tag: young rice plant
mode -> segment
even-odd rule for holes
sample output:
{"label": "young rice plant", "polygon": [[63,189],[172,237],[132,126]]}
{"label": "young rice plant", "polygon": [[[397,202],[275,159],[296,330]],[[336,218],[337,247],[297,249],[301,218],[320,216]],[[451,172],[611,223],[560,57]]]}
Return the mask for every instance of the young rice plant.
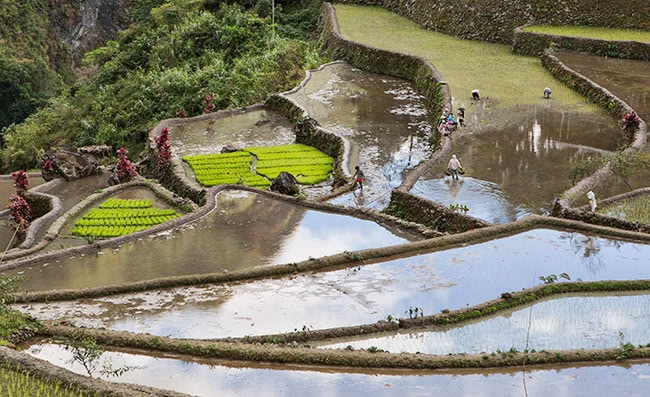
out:
{"label": "young rice plant", "polygon": [[96,208],[91,209],[80,219],[76,221],[71,231],[72,235],[83,237],[108,238],[129,234],[145,229],[158,224],[166,222],[179,216],[173,209],[164,209],[152,208],[152,203],[148,200],[124,199],[109,198]]}

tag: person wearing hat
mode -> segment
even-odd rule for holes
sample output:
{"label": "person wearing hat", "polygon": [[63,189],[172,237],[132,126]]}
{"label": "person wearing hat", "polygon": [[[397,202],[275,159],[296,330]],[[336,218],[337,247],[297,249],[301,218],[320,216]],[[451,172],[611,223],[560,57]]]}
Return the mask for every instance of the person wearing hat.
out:
{"label": "person wearing hat", "polygon": [[471,93],[474,100],[480,100],[480,96],[479,91],[478,89],[473,89]]}

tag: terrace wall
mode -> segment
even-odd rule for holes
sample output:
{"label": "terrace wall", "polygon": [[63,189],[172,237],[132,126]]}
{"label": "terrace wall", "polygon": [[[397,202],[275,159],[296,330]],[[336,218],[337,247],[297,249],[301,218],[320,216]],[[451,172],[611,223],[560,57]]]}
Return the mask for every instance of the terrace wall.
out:
{"label": "terrace wall", "polygon": [[343,0],[339,3],[378,5],[407,18],[426,28],[463,38],[509,44],[513,41],[515,28],[533,22],[538,24],[557,25],[577,25],[650,30],[650,2],[646,0],[565,0],[561,1],[533,0],[415,0],[408,1],[398,0]]}
{"label": "terrace wall", "polygon": [[635,59],[650,61],[650,43],[644,43],[632,41],[614,41],[586,38],[571,37],[527,32],[522,29],[525,27],[518,27],[515,31],[512,46],[512,52],[518,54],[534,56],[539,56],[548,48],[552,46],[573,51],[585,52],[601,56]]}
{"label": "terrace wall", "polygon": [[401,191],[396,189],[392,191],[390,204],[386,211],[388,213],[408,221],[417,222],[438,231],[448,233],[461,233],[470,230],[490,226],[490,224],[482,220],[458,213],[433,201]]}

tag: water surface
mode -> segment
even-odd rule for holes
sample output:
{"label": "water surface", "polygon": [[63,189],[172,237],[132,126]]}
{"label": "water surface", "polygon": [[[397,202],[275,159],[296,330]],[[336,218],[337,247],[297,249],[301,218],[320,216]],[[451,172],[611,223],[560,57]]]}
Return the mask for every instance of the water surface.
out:
{"label": "water surface", "polygon": [[175,154],[181,156],[201,154],[220,153],[222,148],[227,145],[232,145],[239,148],[257,146],[269,146],[290,144],[295,142],[295,136],[289,121],[275,112],[263,109],[257,109],[234,114],[226,117],[212,118],[202,116],[198,118],[188,118],[181,123],[170,128],[171,145]]}
{"label": "water surface", "polygon": [[[273,397],[278,396],[366,396],[370,397],[403,395],[408,396],[452,395],[465,396],[536,396],[551,395],[561,397],[600,395],[606,390],[615,390],[616,395],[633,396],[645,396],[650,385],[650,364],[644,362],[603,364],[590,366],[529,367],[524,371],[514,369],[437,371],[343,372],[338,368],[334,370],[298,367],[290,369],[285,366],[239,363],[200,359],[189,360],[172,357],[162,357],[133,352],[121,352],[112,351],[104,353],[102,360],[110,362],[113,367],[136,366],[141,368],[128,371],[118,378],[103,378],[110,381],[134,383],[177,391],[199,396]],[[45,343],[26,348],[26,353],[81,374],[86,374],[80,364],[71,364],[71,354],[59,345]]]}
{"label": "water surface", "polygon": [[427,120],[427,110],[423,97],[417,93],[410,82],[390,76],[375,74],[356,69],[346,63],[339,62],[326,65],[320,69],[312,72],[310,79],[304,87],[287,95],[301,105],[324,127],[343,137],[351,143],[351,150],[347,171],[353,175],[355,165],[360,165],[366,176],[363,198],[350,194],[339,197],[333,204],[382,208],[386,206],[390,198],[388,193],[400,184],[406,170],[429,156],[431,127]]}
{"label": "water surface", "polygon": [[616,348],[627,342],[635,346],[650,343],[650,330],[647,326],[650,320],[650,294],[642,295],[593,296],[577,296],[549,299],[524,308],[502,312],[497,316],[472,322],[468,324],[431,331],[404,332],[370,338],[354,338],[333,344],[327,343],[326,348],[344,348],[348,346],[364,349],[374,347],[395,353],[404,352],[434,354],[439,355],[463,353],[473,354],[499,352],[506,352],[513,348],[518,351],[531,350],[603,349]]}
{"label": "water surface", "polygon": [[22,286],[27,290],[80,288],[137,281],[169,276],[195,274],[238,270],[258,266],[295,262],[336,253],[399,244],[407,241],[373,222],[337,214],[317,211],[250,193],[223,193],[218,196],[218,207],[208,215],[190,226],[124,244],[120,248],[104,250],[95,255],[73,257],[22,269],[12,270],[11,274],[19,272],[29,277]]}
{"label": "water surface", "polygon": [[473,245],[369,264],[362,261],[346,269],[225,285],[211,285],[129,294],[70,302],[18,305],[14,306],[40,319],[65,319],[78,325],[100,327],[181,338],[216,338],[233,336],[260,335],[373,323],[388,318],[409,317],[409,310],[416,308],[426,315],[438,313],[444,309],[457,309],[478,304],[498,297],[504,292],[511,292],[541,284],[539,277],[566,272],[574,281],[645,279],[650,277],[647,259],[650,255],[650,245],[627,242],[547,229],[535,229],[526,232]]}

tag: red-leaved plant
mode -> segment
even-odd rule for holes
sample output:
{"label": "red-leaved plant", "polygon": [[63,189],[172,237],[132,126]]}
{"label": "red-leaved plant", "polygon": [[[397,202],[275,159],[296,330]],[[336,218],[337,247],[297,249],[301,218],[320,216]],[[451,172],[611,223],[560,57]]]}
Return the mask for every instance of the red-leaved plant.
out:
{"label": "red-leaved plant", "polygon": [[11,195],[10,194],[8,208],[10,209],[10,213],[15,229],[19,232],[25,231],[29,223],[28,219],[31,214],[30,206],[24,197],[29,187],[28,175],[22,170],[19,170],[11,173],[13,180],[13,185],[16,189],[16,193]]}
{"label": "red-leaved plant", "polygon": [[17,170],[19,171],[12,172],[11,175],[14,181],[13,185],[16,189],[17,194],[22,196],[28,190],[29,186],[28,175],[22,170]]}
{"label": "red-leaved plant", "polygon": [[206,106],[204,109],[204,113],[210,113],[214,111],[215,107],[215,105],[211,102],[214,100],[215,94],[212,92],[210,93],[204,97],[205,103],[206,101]]}
{"label": "red-leaved plant", "polygon": [[162,128],[161,132],[158,136],[154,138],[158,154],[158,161],[157,166],[159,170],[163,171],[168,169],[170,165],[171,161],[171,153],[170,138],[169,129],[166,127]]}
{"label": "red-leaved plant", "polygon": [[115,171],[115,175],[118,181],[122,183],[130,181],[133,177],[137,176],[137,172],[133,163],[127,158],[128,150],[123,147],[117,150],[118,158],[118,162]]}
{"label": "red-leaved plant", "polygon": [[28,219],[31,214],[31,210],[29,205],[23,196],[18,194],[12,194],[9,198],[9,204],[8,206],[15,229],[20,232],[26,230],[29,224]]}

